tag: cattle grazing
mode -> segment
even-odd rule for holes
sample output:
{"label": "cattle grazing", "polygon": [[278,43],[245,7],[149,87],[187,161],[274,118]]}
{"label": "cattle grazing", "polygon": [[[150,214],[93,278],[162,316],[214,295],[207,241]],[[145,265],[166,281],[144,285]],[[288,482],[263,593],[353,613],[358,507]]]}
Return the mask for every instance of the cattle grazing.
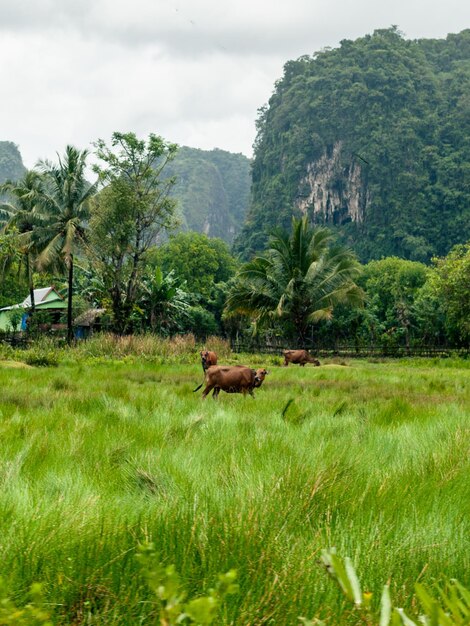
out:
{"label": "cattle grazing", "polygon": [[262,368],[256,370],[243,366],[211,366],[206,371],[205,380],[206,386],[202,395],[203,400],[213,390],[213,398],[217,399],[221,389],[228,393],[248,393],[254,398],[253,389],[260,387],[268,373],[266,369]]}
{"label": "cattle grazing", "polygon": [[298,349],[300,350],[286,350],[283,352],[284,358],[284,366],[287,367],[289,363],[298,364],[303,367],[307,363],[311,363],[316,366],[320,366],[320,362],[309,354],[307,350]]}
{"label": "cattle grazing", "polygon": [[202,350],[200,353],[202,365],[204,372],[210,367],[216,365],[217,365],[217,355],[215,352],[206,350]]}

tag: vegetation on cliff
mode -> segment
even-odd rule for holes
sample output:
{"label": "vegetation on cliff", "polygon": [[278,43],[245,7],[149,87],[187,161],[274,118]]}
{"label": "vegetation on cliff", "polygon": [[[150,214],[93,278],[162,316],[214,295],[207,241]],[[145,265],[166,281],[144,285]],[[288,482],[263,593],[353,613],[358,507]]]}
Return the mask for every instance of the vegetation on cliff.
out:
{"label": "vegetation on cliff", "polygon": [[249,159],[241,154],[235,154],[218,149],[207,151],[181,146],[174,161],[167,170],[177,178],[173,193],[178,202],[177,212],[183,230],[192,230],[206,234],[212,237],[219,237],[230,243],[241,228],[249,202],[251,180]]}
{"label": "vegetation on cliff", "polygon": [[22,161],[21,155],[17,146],[12,141],[0,141],[0,185],[8,180],[16,181],[25,173],[26,169]]}
{"label": "vegetation on cliff", "polygon": [[406,40],[394,26],[353,41],[343,40],[339,47],[287,62],[268,105],[260,110],[253,168],[252,206],[235,248],[247,256],[264,247],[272,226],[287,227],[293,215],[307,214],[313,222],[337,228],[342,239],[353,246],[363,260],[395,255],[425,262],[435,255],[445,255],[454,244],[465,242],[470,236],[470,81],[470,29],[444,40]]}

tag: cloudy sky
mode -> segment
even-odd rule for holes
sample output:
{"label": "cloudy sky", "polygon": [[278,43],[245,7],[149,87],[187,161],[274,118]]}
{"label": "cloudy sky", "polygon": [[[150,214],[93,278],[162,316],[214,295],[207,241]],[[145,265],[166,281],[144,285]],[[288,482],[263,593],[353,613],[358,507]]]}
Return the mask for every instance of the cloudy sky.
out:
{"label": "cloudy sky", "polygon": [[438,37],[470,27],[470,0],[285,0],[36,0],[0,0],[0,83],[3,87],[0,102],[0,140],[11,140],[19,145],[25,164],[31,168],[38,158],[54,158],[69,142],[83,149],[98,137],[108,139],[113,131],[133,131],[142,136],[154,132],[175,143],[206,149],[217,147],[251,156],[257,109],[267,102],[286,61],[365,34],[395,24],[410,38]]}

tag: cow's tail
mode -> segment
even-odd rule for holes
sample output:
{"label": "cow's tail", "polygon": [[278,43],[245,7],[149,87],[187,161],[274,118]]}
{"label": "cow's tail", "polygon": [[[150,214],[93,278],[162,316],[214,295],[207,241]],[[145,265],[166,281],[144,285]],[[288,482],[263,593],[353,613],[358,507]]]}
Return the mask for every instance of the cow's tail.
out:
{"label": "cow's tail", "polygon": [[197,387],[194,390],[193,388],[193,392],[196,392],[197,391],[203,386],[204,382],[202,383]]}

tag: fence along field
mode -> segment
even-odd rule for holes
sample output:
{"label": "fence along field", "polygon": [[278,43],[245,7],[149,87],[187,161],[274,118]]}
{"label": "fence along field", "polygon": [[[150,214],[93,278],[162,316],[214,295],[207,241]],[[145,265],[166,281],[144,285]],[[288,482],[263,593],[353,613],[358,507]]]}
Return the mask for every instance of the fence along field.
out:
{"label": "fence along field", "polygon": [[[464,358],[470,356],[470,347],[427,345],[412,346],[398,345],[386,345],[337,343],[332,345],[326,345],[316,342],[308,342],[305,347],[314,355],[327,358],[336,357],[357,358],[382,357],[391,358],[414,357],[432,357],[439,358],[460,357]],[[235,340],[231,342],[231,348],[234,352],[239,353],[281,354],[283,350],[293,347],[283,342],[243,342]]]}
{"label": "fence along field", "polygon": [[0,361],[0,472],[2,487],[0,498],[1,574],[13,599],[21,606],[32,581],[43,582],[44,598],[56,624],[98,624],[157,623],[157,606],[135,559],[137,544],[152,540],[161,563],[174,564],[190,597],[207,592],[221,572],[236,569],[239,593],[228,596],[215,624],[299,624],[298,616],[322,619],[328,624],[357,624],[357,617],[319,566],[322,549],[335,546],[339,554],[349,555],[360,574],[362,585],[378,604],[383,585],[389,578],[392,601],[412,614],[417,609],[410,600],[416,580],[427,585],[455,577],[468,586],[469,558],[469,363],[460,359],[377,362],[349,361],[347,366],[328,364],[321,367],[276,367],[278,356],[224,354],[224,362],[243,362],[254,367],[269,364],[270,374],[255,399],[223,394],[217,403],[191,392],[202,376],[196,348],[180,349],[179,357],[162,359],[124,350],[110,358],[101,357],[96,343],[56,355],[58,367],[28,367],[16,361]]}

